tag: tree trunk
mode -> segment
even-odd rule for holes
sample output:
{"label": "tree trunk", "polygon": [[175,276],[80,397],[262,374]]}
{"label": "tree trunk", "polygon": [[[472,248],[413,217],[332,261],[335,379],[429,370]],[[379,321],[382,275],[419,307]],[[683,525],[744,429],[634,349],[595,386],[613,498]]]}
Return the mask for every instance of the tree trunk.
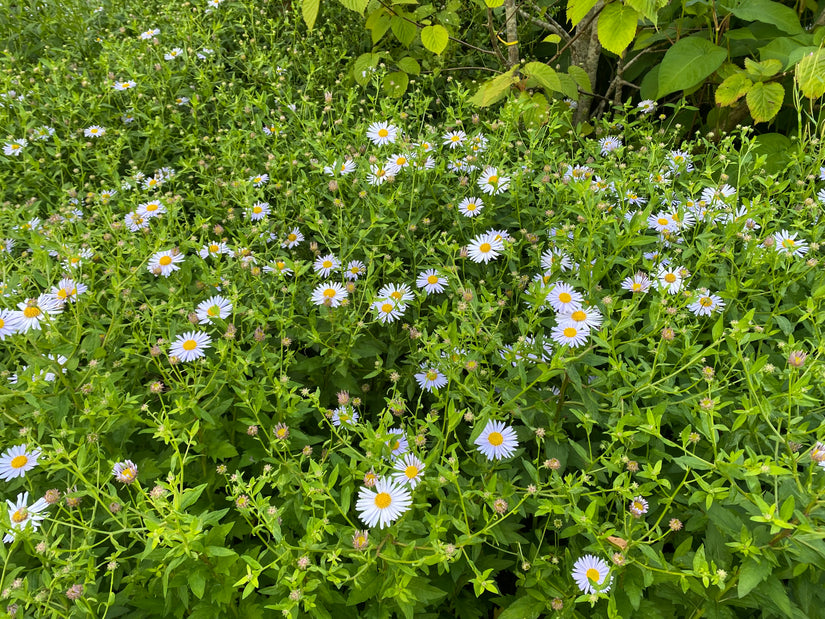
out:
{"label": "tree trunk", "polygon": [[505,8],[505,20],[507,40],[508,60],[507,58],[508,69],[519,64],[518,36],[517,29],[517,8],[515,0],[505,0],[504,4]]}

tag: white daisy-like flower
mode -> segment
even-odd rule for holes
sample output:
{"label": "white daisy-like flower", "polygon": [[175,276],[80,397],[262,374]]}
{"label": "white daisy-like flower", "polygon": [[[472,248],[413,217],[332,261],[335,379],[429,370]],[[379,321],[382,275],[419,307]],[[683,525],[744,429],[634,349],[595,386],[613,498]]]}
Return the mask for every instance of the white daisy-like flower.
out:
{"label": "white daisy-like flower", "polygon": [[190,331],[178,336],[169,348],[169,356],[178,358],[181,362],[190,362],[205,356],[207,348],[211,347],[211,339],[207,333],[195,331]]}
{"label": "white daisy-like flower", "polygon": [[124,81],[115,81],[113,86],[116,91],[122,91],[131,89],[136,87],[137,83],[133,80],[126,80]]}
{"label": "white daisy-like flower", "polygon": [[138,205],[137,213],[142,216],[148,218],[154,218],[164,214],[167,212],[164,204],[159,200],[152,200]]}
{"label": "white daisy-like flower", "polygon": [[322,277],[326,278],[333,272],[338,270],[341,266],[339,261],[332,253],[327,255],[318,257],[314,262],[313,267],[316,273]]}
{"label": "white daisy-like flower", "polygon": [[679,227],[677,223],[671,218],[669,214],[662,212],[650,215],[647,220],[648,226],[657,232],[661,233],[664,232],[673,232],[677,231]]}
{"label": "white daisy-like flower", "polygon": [[619,138],[612,136],[607,136],[599,139],[600,151],[601,155],[604,156],[621,148],[622,146],[622,142]]}
{"label": "white daisy-like flower", "polygon": [[62,263],[63,268],[69,270],[79,268],[87,260],[89,260],[94,257],[94,252],[89,248],[84,248],[76,252],[68,251],[66,259]]}
{"label": "white daisy-like flower", "polygon": [[402,317],[406,307],[404,304],[395,302],[393,299],[380,299],[373,302],[372,307],[376,311],[378,320],[383,324],[391,323]]}
{"label": "white daisy-like flower", "polygon": [[126,461],[119,462],[114,465],[112,473],[119,482],[126,484],[132,484],[137,478],[138,472],[138,468],[136,464],[130,460],[124,460]]}
{"label": "white daisy-like flower", "polygon": [[464,198],[458,205],[458,209],[461,214],[467,217],[474,217],[478,215],[484,207],[484,204],[482,200],[478,198]]}
{"label": "white daisy-like flower", "polygon": [[641,496],[635,496],[631,502],[628,509],[632,516],[638,518],[648,512],[649,506],[648,501]]}
{"label": "white daisy-like flower", "polygon": [[647,293],[651,286],[651,280],[645,273],[637,272],[634,276],[628,277],[622,282],[621,287],[626,290],[628,290],[635,294],[638,293]]}
{"label": "white daisy-like flower", "polygon": [[707,289],[698,290],[698,296],[695,301],[688,305],[688,309],[697,316],[708,316],[717,310],[721,310],[725,307],[725,303],[722,298],[715,294],[710,294]]}
{"label": "white daisy-like flower", "polygon": [[74,303],[79,295],[88,291],[88,286],[80,282],[76,282],[70,278],[62,278],[59,282],[52,290],[51,293],[54,298],[61,302],[69,302]]}
{"label": "white daisy-like flower", "polygon": [[336,408],[333,412],[332,419],[331,419],[334,426],[339,427],[342,425],[351,425],[357,423],[359,416],[356,410],[347,406],[343,406]]}
{"label": "white daisy-like flower", "polygon": [[7,481],[20,477],[24,477],[26,473],[35,467],[42,452],[38,448],[28,451],[27,444],[22,444],[10,448],[0,455],[0,479]]}
{"label": "white daisy-like flower", "polygon": [[390,175],[386,167],[380,164],[375,164],[370,167],[370,172],[367,176],[368,183],[373,186],[378,186],[384,183]]}
{"label": "white daisy-like flower", "polygon": [[293,271],[288,265],[286,261],[282,260],[275,260],[274,262],[268,265],[264,266],[264,272],[269,273],[279,274],[284,276],[291,275]]}
{"label": "white daisy-like flower", "polygon": [[42,294],[37,298],[31,298],[24,302],[17,304],[20,310],[17,314],[19,323],[18,332],[25,333],[31,330],[40,330],[41,326],[40,321],[44,319],[46,315],[56,315],[62,313],[63,309],[63,303],[59,301],[49,294]]}
{"label": "white daisy-like flower", "polygon": [[217,257],[223,254],[229,254],[231,251],[226,243],[219,241],[212,241],[201,248],[198,253],[201,258],[205,259],[210,256]]}
{"label": "white daisy-like flower", "polygon": [[163,184],[164,184],[166,179],[156,174],[154,176],[143,179],[142,186],[145,190],[154,190],[158,188]]}
{"label": "white daisy-like flower", "polygon": [[736,189],[727,184],[723,184],[722,186],[714,188],[715,187],[707,187],[703,189],[700,195],[701,200],[705,202],[711,207],[717,207],[723,205],[726,199],[730,198],[736,194]]}
{"label": "white daisy-like flower", "polygon": [[675,294],[681,290],[683,283],[683,269],[679,266],[672,267],[668,265],[661,264],[658,269],[656,277],[657,279],[657,285],[660,290],[665,290],[670,294]]}
{"label": "white daisy-like flower", "polygon": [[675,150],[670,152],[666,162],[673,170],[678,171],[683,169],[687,172],[691,172],[693,169],[692,159],[690,154],[685,151],[679,150]]}
{"label": "white daisy-like flower", "polygon": [[34,139],[39,140],[46,140],[50,138],[54,134],[55,130],[53,127],[47,126],[43,126],[38,128],[33,131],[33,135]]}
{"label": "white daisy-like flower", "polygon": [[215,295],[201,302],[196,309],[196,313],[199,320],[199,324],[205,324],[209,323],[216,318],[224,320],[232,313],[233,305],[229,300],[219,295]]}
{"label": "white daisy-like flower", "polygon": [[775,249],[778,253],[784,253],[788,255],[799,257],[803,256],[808,251],[808,247],[806,241],[797,238],[797,232],[792,233],[786,230],[782,230],[774,235]]}
{"label": "white daisy-like flower", "polygon": [[348,294],[346,288],[341,284],[337,282],[325,282],[317,286],[314,290],[311,299],[315,305],[325,305],[332,308],[340,306],[343,300],[347,298]]}
{"label": "white daisy-like flower", "polygon": [[0,341],[5,340],[6,336],[10,336],[18,332],[21,326],[19,312],[14,311],[2,308],[0,308]]}
{"label": "white daisy-like flower", "polygon": [[106,134],[106,129],[100,126],[94,125],[89,127],[84,130],[84,136],[89,137],[97,138],[101,137]]}
{"label": "white daisy-like flower", "polygon": [[28,145],[28,141],[25,139],[16,139],[15,141],[9,142],[4,145],[3,150],[4,154],[8,156],[18,156],[22,153],[24,148]]}
{"label": "white daisy-like flower", "polygon": [[394,464],[394,470],[398,472],[393,475],[393,479],[396,483],[403,484],[409,484],[410,488],[415,488],[418,484],[422,476],[425,466],[423,462],[412,453],[407,453],[402,457],[397,459]]}
{"label": "white daisy-like flower", "polygon": [[567,283],[560,281],[556,281],[553,285],[552,289],[548,295],[546,300],[557,313],[562,314],[568,314],[582,308],[583,296]]}
{"label": "white daisy-like flower", "polygon": [[564,326],[558,325],[551,330],[551,337],[556,343],[574,348],[586,345],[590,331],[586,326],[576,326],[568,324]]}
{"label": "white daisy-like flower", "polygon": [[431,391],[445,386],[448,382],[447,376],[445,376],[436,369],[431,367],[426,368],[422,367],[423,371],[415,374],[414,377],[421,388],[427,391]]}
{"label": "white daisy-like flower", "polygon": [[819,200],[820,204],[825,205],[825,188],[822,188],[817,194],[817,199]]}
{"label": "white daisy-like flower", "polygon": [[372,488],[363,487],[359,492],[359,497],[356,504],[356,508],[359,513],[359,517],[367,526],[372,527],[378,524],[382,529],[401,517],[409,508],[412,502],[411,494],[407,486],[391,480],[379,479]]}
{"label": "white daisy-like flower", "polygon": [[366,273],[366,266],[361,260],[351,260],[346,266],[344,270],[344,275],[346,279],[354,281]]}
{"label": "white daisy-like flower", "polygon": [[42,520],[46,517],[45,511],[49,506],[44,498],[38,499],[32,506],[27,506],[29,493],[24,492],[17,495],[16,504],[7,499],[7,504],[9,508],[9,519],[12,527],[3,539],[4,544],[14,541],[17,532],[22,531],[28,527],[34,530],[38,529]]}
{"label": "white daisy-like flower", "polygon": [[366,134],[367,138],[373,142],[373,144],[380,146],[394,143],[398,137],[399,129],[385,121],[373,123],[369,126]]}
{"label": "white daisy-like flower", "polygon": [[183,55],[183,50],[177,47],[164,54],[164,60],[173,60]]}
{"label": "white daisy-like flower", "polygon": [[388,298],[393,300],[398,303],[405,303],[414,299],[415,298],[413,293],[407,284],[402,283],[400,284],[389,284],[385,285],[378,291],[377,298],[382,299]]}
{"label": "white daisy-like flower", "polygon": [[597,329],[602,325],[603,317],[599,310],[595,308],[587,308],[583,307],[570,313],[564,313],[557,315],[558,324],[563,327],[572,326],[583,330],[586,329],[590,330]]}
{"label": "white daisy-like flower", "polygon": [[483,171],[477,182],[478,187],[485,193],[492,195],[497,195],[508,190],[510,178],[499,174],[498,169],[494,167],[488,166]]}
{"label": "white daisy-like flower", "polygon": [[389,174],[396,177],[403,168],[409,167],[410,163],[409,155],[399,154],[394,154],[389,157],[385,165]]}
{"label": "white daisy-like flower", "polygon": [[304,236],[296,226],[290,230],[281,246],[284,248],[294,248],[304,240]]}
{"label": "white daisy-like flower", "polygon": [[387,443],[391,450],[391,455],[394,457],[398,456],[399,457],[409,451],[409,445],[408,440],[402,428],[395,428],[388,431],[389,436]]}
{"label": "white daisy-like flower", "polygon": [[148,40],[160,34],[160,29],[150,29],[138,35],[141,40]]}
{"label": "white daisy-like flower", "polygon": [[269,203],[265,202],[257,202],[250,207],[250,209],[246,212],[246,216],[252,221],[259,221],[265,218],[270,212],[270,207]]}
{"label": "white daisy-like flower", "polygon": [[637,104],[637,108],[643,113],[647,114],[651,113],[656,110],[657,105],[655,101],[647,99],[641,101]]}
{"label": "white daisy-like flower", "polygon": [[561,249],[553,247],[555,248],[548,248],[541,256],[541,266],[545,273],[550,272],[555,269],[558,269],[562,271],[567,271],[572,269],[573,264],[569,255]]}
{"label": "white daisy-like flower", "polygon": [[478,446],[479,450],[489,461],[512,457],[518,447],[518,441],[515,431],[501,421],[489,420],[479,436],[475,439],[474,443]]}
{"label": "white daisy-like flower", "polygon": [[576,560],[573,567],[572,576],[582,593],[591,594],[598,592],[605,592],[609,590],[612,579],[609,567],[605,561],[592,555],[586,555]]}
{"label": "white daisy-like flower", "polygon": [[175,249],[158,252],[153,255],[148,262],[147,269],[156,276],[168,277],[173,272],[180,269],[179,264],[185,260],[185,255]]}
{"label": "white daisy-like flower", "polygon": [[465,132],[461,130],[456,131],[452,131],[448,132],[443,135],[443,145],[448,146],[453,149],[462,145],[467,137]]}
{"label": "white daisy-like flower", "polygon": [[416,287],[423,288],[426,294],[431,294],[443,292],[447,284],[446,278],[440,276],[435,269],[429,269],[420,273],[416,281]]}
{"label": "white daisy-like flower", "polygon": [[468,255],[473,262],[480,263],[487,263],[491,260],[495,259],[504,248],[503,241],[500,235],[491,231],[477,236],[473,240],[467,247]]}

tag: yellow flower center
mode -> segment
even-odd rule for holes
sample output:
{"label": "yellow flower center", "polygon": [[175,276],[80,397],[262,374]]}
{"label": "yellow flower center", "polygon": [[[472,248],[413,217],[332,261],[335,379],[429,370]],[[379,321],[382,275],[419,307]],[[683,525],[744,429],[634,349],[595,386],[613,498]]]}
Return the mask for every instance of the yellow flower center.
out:
{"label": "yellow flower center", "polygon": [[456,135],[451,136],[451,142],[456,142],[460,141],[460,136]]}
{"label": "yellow flower center", "polygon": [[661,218],[661,217],[657,219],[657,221],[659,224],[660,225],[665,226],[669,224],[669,220],[665,218]]}
{"label": "yellow flower center", "polygon": [[12,468],[17,469],[23,468],[27,464],[29,459],[26,455],[18,455],[11,460],[10,464]]}
{"label": "yellow flower center", "polygon": [[561,292],[558,297],[558,300],[563,303],[570,303],[572,300],[572,295],[566,292]]}
{"label": "yellow flower center", "polygon": [[210,316],[218,316],[220,313],[220,308],[217,304],[212,306],[207,310],[207,314]]}
{"label": "yellow flower center", "polygon": [[427,380],[431,381],[435,381],[438,377],[438,375],[437,371],[433,370],[429,370],[426,372],[426,376]]}
{"label": "yellow flower center", "polygon": [[387,129],[383,128],[378,131],[378,136],[382,138],[387,137],[389,133]]}
{"label": "yellow flower center", "polygon": [[211,253],[215,253],[219,251],[219,246],[216,244],[210,244],[209,246],[209,250]]}
{"label": "yellow flower center", "polygon": [[56,295],[58,298],[65,299],[69,296],[70,292],[69,294],[65,289],[59,289]]}
{"label": "yellow flower center", "polygon": [[396,300],[397,301],[401,300],[402,296],[403,298],[403,293],[397,290],[392,292],[390,296]]}
{"label": "yellow flower center", "polygon": [[284,428],[280,428],[276,430],[276,436],[280,438],[284,438],[286,435],[286,429]]}
{"label": "yellow flower center", "polygon": [[469,211],[473,211],[477,209],[477,205],[474,203],[468,203],[466,207],[467,210]]}
{"label": "yellow flower center", "polygon": [[297,235],[293,233],[290,233],[287,238],[289,240],[287,241],[293,242],[297,240]]}
{"label": "yellow flower center", "polygon": [[2,329],[5,325],[5,320],[1,318],[0,319],[0,329]]}
{"label": "yellow flower center", "polygon": [[499,179],[500,178],[496,175],[493,175],[488,178],[488,183],[494,185],[498,183]]}
{"label": "yellow flower center", "polygon": [[386,175],[386,171],[382,169],[380,169],[376,171],[375,176],[380,178]]}
{"label": "yellow flower center", "polygon": [[417,476],[419,471],[418,466],[410,465],[405,468],[404,472],[405,476],[409,479],[413,479]]}
{"label": "yellow flower center", "polygon": [[700,298],[699,303],[704,307],[709,307],[713,305],[713,300],[709,297],[705,296]]}
{"label": "yellow flower center", "polygon": [[596,583],[599,581],[601,576],[599,572],[596,568],[589,568],[586,572],[586,577],[592,582]]}
{"label": "yellow flower center", "polygon": [[133,468],[129,467],[121,471],[121,477],[125,480],[130,481],[134,480],[135,476],[135,471]]}
{"label": "yellow flower center", "polygon": [[392,503],[392,499],[390,493],[382,492],[377,494],[374,501],[376,506],[380,509],[386,509]]}
{"label": "yellow flower center", "polygon": [[335,298],[336,294],[336,290],[333,288],[328,288],[323,291],[323,296],[329,299]]}
{"label": "yellow flower center", "polygon": [[664,277],[664,280],[668,283],[674,283],[677,279],[675,274],[671,273],[667,273]]}
{"label": "yellow flower center", "polygon": [[197,342],[193,339],[189,339],[185,341],[184,341],[182,345],[182,348],[187,351],[191,351],[197,348]]}
{"label": "yellow flower center", "polygon": [[636,292],[641,291],[642,287],[643,286],[639,283],[633,283],[631,287],[632,291]]}
{"label": "yellow flower center", "polygon": [[795,241],[792,239],[784,239],[782,243],[783,247],[788,248],[795,246]]}
{"label": "yellow flower center", "polygon": [[253,209],[253,213],[255,214],[259,214],[263,211],[262,207],[258,206],[254,206]]}
{"label": "yellow flower center", "polygon": [[574,321],[579,322],[586,320],[587,316],[585,312],[581,310],[576,310],[578,311],[573,312],[571,316]]}
{"label": "yellow flower center", "polygon": [[38,307],[34,306],[27,306],[23,311],[23,315],[27,318],[33,318],[37,317],[41,315],[41,311]]}
{"label": "yellow flower center", "polygon": [[633,501],[633,506],[635,510],[641,512],[645,510],[645,507],[641,502],[637,501]]}
{"label": "yellow flower center", "polygon": [[332,267],[333,265],[332,261],[326,260],[324,262],[323,260],[322,266],[323,268],[328,269]]}
{"label": "yellow flower center", "polygon": [[563,330],[563,335],[567,338],[574,338],[577,334],[577,329],[573,327],[568,327]]}
{"label": "yellow flower center", "polygon": [[26,507],[19,509],[15,511],[11,518],[12,522],[19,524],[27,520],[28,518],[28,513]]}
{"label": "yellow flower center", "polygon": [[283,270],[285,267],[286,266],[284,262],[283,261],[279,261],[277,262],[276,263],[276,268],[279,270]]}
{"label": "yellow flower center", "polygon": [[482,253],[487,253],[491,251],[491,244],[485,242],[480,245],[479,250]]}
{"label": "yellow flower center", "polygon": [[437,284],[439,280],[438,276],[434,275],[429,275],[427,278],[427,283],[431,285]]}
{"label": "yellow flower center", "polygon": [[407,161],[405,157],[400,157],[396,160],[396,164],[400,166],[401,166],[405,165]]}
{"label": "yellow flower center", "polygon": [[392,312],[394,305],[389,303],[383,303],[381,307],[381,311],[384,313],[388,314],[388,313]]}
{"label": "yellow flower center", "polygon": [[169,256],[162,256],[158,261],[161,266],[166,266],[172,263],[172,258]]}
{"label": "yellow flower center", "polygon": [[500,446],[503,442],[504,439],[502,434],[494,431],[488,435],[488,441],[491,445],[496,446]]}
{"label": "yellow flower center", "polygon": [[395,440],[390,446],[393,451],[398,450],[400,447],[400,442],[399,440]]}
{"label": "yellow flower center", "polygon": [[18,144],[12,144],[11,147],[12,150],[16,150],[22,147]]}

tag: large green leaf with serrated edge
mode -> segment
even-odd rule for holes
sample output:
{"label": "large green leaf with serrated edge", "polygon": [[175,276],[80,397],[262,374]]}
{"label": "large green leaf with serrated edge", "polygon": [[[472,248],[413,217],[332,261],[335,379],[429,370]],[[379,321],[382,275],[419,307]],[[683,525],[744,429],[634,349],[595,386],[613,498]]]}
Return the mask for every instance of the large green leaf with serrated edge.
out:
{"label": "large green leaf with serrated edge", "polygon": [[813,99],[821,97],[825,92],[825,50],[820,49],[810,55],[804,57],[796,66],[796,80],[800,90],[804,96]]}
{"label": "large green leaf with serrated edge", "polygon": [[319,11],[320,0],[302,0],[301,8],[302,12],[302,16],[306,25],[309,30],[312,30]]}
{"label": "large green leaf with serrated edge", "polygon": [[656,99],[678,91],[689,89],[701,83],[717,69],[727,59],[727,51],[704,38],[696,36],[682,39],[669,48],[659,66],[658,77],[658,91]]}
{"label": "large green leaf with serrated edge", "polygon": [[598,17],[598,38],[603,48],[620,56],[633,40],[636,32],[639,17],[639,13],[633,8],[617,2],[613,2],[605,6]]}
{"label": "large green leaf with serrated edge", "polygon": [[521,69],[521,73],[526,76],[534,78],[542,87],[548,90],[556,92],[561,92],[562,88],[559,78],[555,70],[545,63],[537,62],[531,62],[525,64]]}
{"label": "large green leaf with serrated edge", "polygon": [[643,16],[650,21],[656,26],[658,19],[658,10],[667,4],[667,0],[625,0],[625,3],[638,11]]}
{"label": "large green leaf with serrated edge", "polygon": [[755,122],[766,122],[772,119],[778,113],[781,108],[784,98],[785,91],[781,84],[774,82],[769,83],[757,82],[753,86],[748,92],[746,98],[748,107]]}
{"label": "large green leaf with serrated edge", "polygon": [[356,12],[362,15],[366,8],[369,0],[338,0],[344,7]]}
{"label": "large green leaf with serrated edge", "polygon": [[760,62],[755,61],[747,57],[744,62],[745,68],[752,78],[759,80],[770,77],[778,73],[782,68],[782,62],[776,59],[770,58]]}
{"label": "large green leaf with serrated edge", "polygon": [[514,76],[515,66],[508,71],[481,85],[478,91],[471,97],[470,102],[480,107],[486,107],[502,99],[509,91],[511,87],[517,80]]}
{"label": "large green leaf with serrated edge", "polygon": [[398,71],[397,72],[393,72],[385,76],[382,83],[383,89],[387,96],[394,98],[400,98],[405,92],[409,83],[409,77],[404,71]]}
{"label": "large green leaf with serrated edge", "polygon": [[598,0],[568,0],[567,7],[567,18],[574,26],[578,24],[597,3]]}
{"label": "large green leaf with serrated edge", "polygon": [[396,38],[407,48],[414,41],[417,34],[417,29],[416,25],[401,15],[392,16],[391,25],[392,31]]}
{"label": "large green leaf with serrated edge", "polygon": [[425,48],[438,55],[442,53],[446,47],[449,41],[449,33],[443,26],[437,25],[422,27],[421,34],[421,41]]}
{"label": "large green leaf with serrated edge", "polygon": [[748,21],[757,21],[774,25],[784,32],[791,34],[802,34],[804,30],[801,25],[799,18],[795,10],[772,0],[743,0],[739,6],[731,8],[731,12],[740,19]]}
{"label": "large green leaf with serrated edge", "polygon": [[735,73],[724,80],[717,88],[715,95],[716,104],[723,106],[728,106],[734,103],[748,92],[754,83],[743,73]]}

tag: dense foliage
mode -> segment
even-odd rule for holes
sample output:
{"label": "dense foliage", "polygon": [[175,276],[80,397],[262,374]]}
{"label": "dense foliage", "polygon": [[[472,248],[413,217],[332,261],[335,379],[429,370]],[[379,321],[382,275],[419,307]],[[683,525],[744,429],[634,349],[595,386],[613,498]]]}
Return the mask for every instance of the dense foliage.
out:
{"label": "dense foliage", "polygon": [[9,509],[2,517],[2,607],[13,617],[301,617],[653,617],[822,617],[825,558],[825,429],[822,424],[825,285],[820,261],[825,183],[821,124],[787,139],[785,159],[770,158],[749,127],[723,134],[687,133],[684,108],[631,101],[581,135],[567,102],[511,97],[494,113],[473,105],[473,91],[442,73],[416,75],[399,99],[383,95],[397,68],[379,61],[354,82],[349,63],[361,18],[347,9],[307,33],[303,18],[282,5],[224,1],[91,6],[64,1],[59,14],[38,3],[2,7],[0,207],[0,484]]}

